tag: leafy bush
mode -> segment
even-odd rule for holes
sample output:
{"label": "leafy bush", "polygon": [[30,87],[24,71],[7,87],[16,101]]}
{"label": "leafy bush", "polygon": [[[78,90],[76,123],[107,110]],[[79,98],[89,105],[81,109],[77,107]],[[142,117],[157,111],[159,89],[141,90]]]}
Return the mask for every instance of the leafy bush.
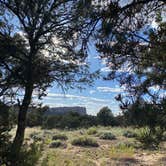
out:
{"label": "leafy bush", "polygon": [[137,137],[137,134],[131,131],[126,131],[123,133],[123,137],[124,136],[128,138],[132,138]]}
{"label": "leafy bush", "polygon": [[39,144],[35,142],[31,144],[30,145],[26,144],[23,146],[20,154],[20,160],[18,161],[18,165],[23,166],[36,166],[39,159],[41,155],[42,148],[42,144]]}
{"label": "leafy bush", "polygon": [[53,136],[52,139],[53,140],[59,140],[57,139],[62,140],[67,140],[68,138],[66,135],[62,134],[57,134]]}
{"label": "leafy bush", "polygon": [[115,135],[111,134],[113,133],[107,132],[105,133],[104,133],[100,135],[100,139],[112,140],[116,139]]}
{"label": "leafy bush", "polygon": [[94,127],[92,127],[88,129],[87,133],[88,135],[92,135],[97,134],[97,129]]}
{"label": "leafy bush", "polygon": [[97,147],[99,146],[99,145],[95,139],[90,138],[83,136],[85,137],[80,137],[75,139],[72,141],[72,145],[81,146]]}
{"label": "leafy bush", "polygon": [[53,141],[50,145],[49,147],[52,148],[65,147],[66,147],[66,144],[63,143],[59,140],[55,141]]}

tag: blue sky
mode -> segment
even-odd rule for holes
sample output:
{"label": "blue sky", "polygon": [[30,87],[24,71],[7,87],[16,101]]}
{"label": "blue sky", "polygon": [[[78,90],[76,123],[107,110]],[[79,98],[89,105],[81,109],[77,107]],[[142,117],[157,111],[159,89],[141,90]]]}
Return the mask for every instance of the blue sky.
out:
{"label": "blue sky", "polygon": [[[63,91],[54,84],[52,88],[49,88],[47,92],[48,94],[47,96],[43,98],[43,104],[48,105],[51,107],[68,106],[81,106],[86,107],[88,115],[89,114],[96,115],[96,114],[102,107],[107,106],[112,110],[114,114],[118,114],[120,110],[119,107],[119,103],[115,100],[115,96],[121,92],[123,92],[123,88],[120,88],[117,82],[113,81],[105,81],[102,78],[95,80],[93,87],[87,87],[85,90],[81,91],[77,89],[68,90],[64,95]],[[89,52],[89,56],[87,60],[90,64],[90,70],[93,71],[100,69],[101,70],[101,74],[106,74],[109,70],[106,68],[104,60],[100,60],[98,55],[94,47],[91,46]]]}

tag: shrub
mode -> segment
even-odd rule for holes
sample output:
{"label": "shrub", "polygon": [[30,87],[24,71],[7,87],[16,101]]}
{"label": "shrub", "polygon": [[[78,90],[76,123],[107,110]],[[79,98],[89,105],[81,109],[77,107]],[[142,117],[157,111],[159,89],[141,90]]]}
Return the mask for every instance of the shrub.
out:
{"label": "shrub", "polygon": [[52,148],[65,147],[66,145],[59,140],[55,141],[53,141],[50,145],[49,147]]}
{"label": "shrub", "polygon": [[123,143],[121,143],[115,146],[111,147],[110,153],[110,157],[113,158],[128,158],[132,157],[134,153],[134,149],[133,146],[128,145],[130,144]]}
{"label": "shrub", "polygon": [[53,136],[52,139],[53,140],[59,140],[57,139],[62,140],[67,140],[68,138],[66,135],[62,134],[57,134]]}
{"label": "shrub", "polygon": [[107,132],[109,133],[104,133],[100,135],[100,139],[112,140],[116,139],[115,135],[111,134],[113,133]]}
{"label": "shrub", "polygon": [[149,128],[147,127],[142,129],[141,129],[136,138],[139,142],[140,141],[145,148],[158,148],[159,144],[160,143],[162,138],[162,133],[163,135],[162,131],[159,130],[161,129],[156,129],[153,131]]}
{"label": "shrub", "polygon": [[72,141],[72,145],[81,146],[98,147],[99,145],[96,140],[91,138],[85,137],[80,137],[78,138],[77,138]]}
{"label": "shrub", "polygon": [[88,129],[87,133],[88,135],[92,135],[97,134],[97,129],[94,127],[92,127]]}
{"label": "shrub", "polygon": [[137,134],[131,131],[126,131],[123,133],[123,137],[124,136],[128,138],[132,138],[137,137]]}
{"label": "shrub", "polygon": [[41,155],[42,148],[42,144],[39,144],[35,142],[29,145],[27,144],[23,146],[20,154],[20,160],[18,161],[18,165],[23,166],[36,166],[39,159]]}

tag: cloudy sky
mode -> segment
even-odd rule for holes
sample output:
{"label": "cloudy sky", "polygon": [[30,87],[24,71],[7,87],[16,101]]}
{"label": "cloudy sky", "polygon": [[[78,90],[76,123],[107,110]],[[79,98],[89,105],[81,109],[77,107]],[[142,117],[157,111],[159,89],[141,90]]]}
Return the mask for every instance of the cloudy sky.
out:
{"label": "cloudy sky", "polygon": [[[87,87],[85,90],[81,91],[77,90],[79,89],[69,90],[64,94],[62,90],[55,85],[51,88],[48,89],[48,94],[43,100],[43,104],[51,106],[49,107],[69,106],[81,106],[86,107],[88,115],[89,114],[95,115],[102,107],[107,106],[116,114],[120,111],[119,107],[119,103],[115,100],[115,96],[121,92],[123,92],[123,88],[120,88],[117,82],[113,81],[105,81],[101,79],[99,79],[94,82],[94,86],[92,87]],[[106,74],[109,70],[105,67],[105,63],[104,60],[100,60],[98,55],[94,48],[91,47],[89,53],[88,62],[90,62],[90,67],[92,72],[93,71],[100,69],[102,74]]]}

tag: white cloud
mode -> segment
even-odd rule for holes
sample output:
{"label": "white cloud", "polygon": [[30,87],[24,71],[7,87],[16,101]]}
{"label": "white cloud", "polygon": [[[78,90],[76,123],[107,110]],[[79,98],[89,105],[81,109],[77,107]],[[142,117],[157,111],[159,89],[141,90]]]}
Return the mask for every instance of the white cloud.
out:
{"label": "white cloud", "polygon": [[90,90],[89,93],[91,94],[93,94],[97,91],[93,90]]}
{"label": "white cloud", "polygon": [[97,90],[100,92],[109,93],[113,92],[111,93],[119,93],[124,91],[124,88],[118,87],[113,87],[115,88],[109,87],[97,87]]}
{"label": "white cloud", "polygon": [[44,98],[57,98],[61,99],[59,98],[68,99],[78,99],[84,101],[82,100],[86,101],[85,100],[87,101],[100,102],[110,102],[110,100],[96,98],[92,97],[80,96],[68,94],[64,94],[52,93],[48,93],[47,97]]}

